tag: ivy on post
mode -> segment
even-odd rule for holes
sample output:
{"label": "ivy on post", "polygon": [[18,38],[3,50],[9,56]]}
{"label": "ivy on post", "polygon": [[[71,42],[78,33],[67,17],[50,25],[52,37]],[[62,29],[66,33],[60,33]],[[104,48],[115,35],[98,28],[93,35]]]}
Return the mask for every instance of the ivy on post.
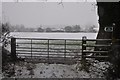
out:
{"label": "ivy on post", "polygon": [[17,58],[16,53],[16,38],[11,38],[11,57],[14,62]]}
{"label": "ivy on post", "polygon": [[87,37],[85,36],[83,36],[82,39],[82,58],[81,62],[82,66],[81,64],[81,69],[85,69],[83,70],[88,71],[86,65],[86,58],[85,57],[86,53],[84,53],[84,50],[86,50],[86,46],[83,46],[87,43],[86,42]]}

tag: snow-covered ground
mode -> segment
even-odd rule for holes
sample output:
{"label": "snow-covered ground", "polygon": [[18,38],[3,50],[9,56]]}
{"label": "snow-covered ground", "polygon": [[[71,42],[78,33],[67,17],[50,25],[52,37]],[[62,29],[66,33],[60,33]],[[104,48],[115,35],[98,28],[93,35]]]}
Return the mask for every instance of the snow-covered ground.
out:
{"label": "snow-covered ground", "polygon": [[85,36],[89,39],[95,39],[97,35],[97,33],[46,33],[32,32],[11,32],[10,35],[14,37],[23,38],[39,38],[52,39],[82,39],[83,36]]}
{"label": "snow-covered ground", "polygon": [[[82,77],[87,78],[89,78],[90,77],[88,73],[83,71],[77,71],[74,67],[74,65],[70,65],[56,64],[48,64],[38,63],[40,64],[36,64],[36,68],[34,69],[33,70],[33,75],[30,75],[31,71],[30,73],[30,69],[29,71],[24,68],[22,69],[25,70],[21,72],[24,74],[20,75],[16,75],[16,77],[23,78],[29,78],[27,77],[31,78],[29,77],[36,78],[84,78]],[[18,72],[17,69],[16,71]]]}
{"label": "snow-covered ground", "polygon": [[[92,67],[90,67],[90,71],[89,73],[83,70],[77,70],[76,65],[76,64],[71,65],[59,64],[55,64],[39,63],[36,64],[24,62],[19,62],[21,63],[16,63],[15,65],[11,64],[10,66],[11,70],[13,65],[15,70],[15,75],[11,77],[20,78],[103,78],[103,72],[100,69],[101,69],[106,70],[103,68],[107,66],[106,65],[104,62],[93,64],[95,67],[90,66]],[[81,67],[81,65],[78,66]],[[97,68],[101,68],[99,69]]]}

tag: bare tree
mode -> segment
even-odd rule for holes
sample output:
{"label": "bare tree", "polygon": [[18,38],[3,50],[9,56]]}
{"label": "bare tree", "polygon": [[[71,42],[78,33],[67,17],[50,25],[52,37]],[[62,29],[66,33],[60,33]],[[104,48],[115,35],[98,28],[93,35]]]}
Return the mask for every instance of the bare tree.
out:
{"label": "bare tree", "polygon": [[77,25],[73,26],[73,31],[76,32],[80,32],[81,30],[81,29],[80,25]]}
{"label": "bare tree", "polygon": [[66,26],[65,28],[65,32],[72,32],[72,27],[70,26]]}
{"label": "bare tree", "polygon": [[52,29],[50,28],[46,28],[46,32],[52,32]]}

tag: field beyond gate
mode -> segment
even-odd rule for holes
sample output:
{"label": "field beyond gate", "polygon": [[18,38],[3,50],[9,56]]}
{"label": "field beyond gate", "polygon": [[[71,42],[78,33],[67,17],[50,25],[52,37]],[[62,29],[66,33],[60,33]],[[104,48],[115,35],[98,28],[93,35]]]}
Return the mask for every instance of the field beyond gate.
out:
{"label": "field beyond gate", "polygon": [[107,53],[110,51],[108,50],[107,50],[103,51],[105,50],[94,51],[94,48],[97,47],[110,47],[111,40],[109,38],[110,43],[98,45],[97,46],[96,41],[106,41],[107,39],[106,40],[102,39],[93,39],[95,40],[91,39],[92,40],[88,39],[84,39],[84,36],[82,40],[80,39],[46,39],[30,38],[11,38],[11,51],[13,59],[20,58],[24,59],[26,61],[39,62],[56,63],[63,63],[72,64],[78,62],[82,60],[82,61],[86,59],[87,58],[97,58],[101,57],[105,58],[109,56],[103,56],[99,55],[99,56],[90,55],[90,54],[101,53]]}

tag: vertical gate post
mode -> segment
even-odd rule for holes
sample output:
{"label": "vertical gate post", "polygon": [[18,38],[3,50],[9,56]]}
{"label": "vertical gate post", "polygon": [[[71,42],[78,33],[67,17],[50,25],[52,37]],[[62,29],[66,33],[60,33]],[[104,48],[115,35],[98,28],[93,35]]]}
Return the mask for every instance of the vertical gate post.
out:
{"label": "vertical gate post", "polygon": [[17,59],[16,52],[16,38],[11,38],[11,57],[13,61]]}
{"label": "vertical gate post", "polygon": [[83,36],[82,39],[82,60],[81,61],[82,65],[82,69],[85,69],[86,71],[86,58],[85,57],[86,53],[84,53],[84,50],[86,50],[86,46],[83,45],[87,43],[86,42],[87,37],[85,36]]}

